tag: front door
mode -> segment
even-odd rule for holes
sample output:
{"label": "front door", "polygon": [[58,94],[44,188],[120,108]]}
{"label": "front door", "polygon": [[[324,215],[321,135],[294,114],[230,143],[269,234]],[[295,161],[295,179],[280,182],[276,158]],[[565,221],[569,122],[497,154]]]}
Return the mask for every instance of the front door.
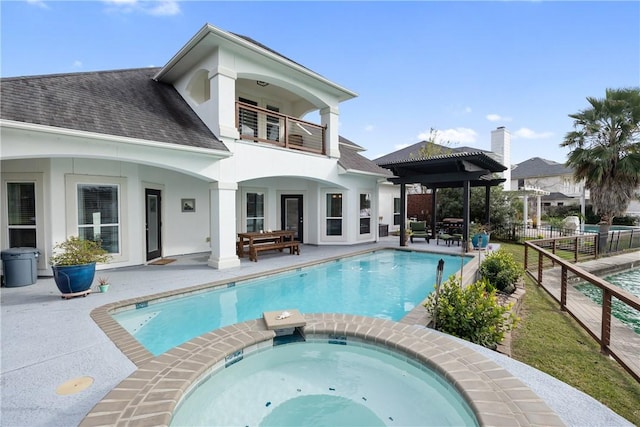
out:
{"label": "front door", "polygon": [[145,205],[146,239],[146,259],[149,260],[161,257],[162,256],[161,221],[161,190],[145,189],[145,193],[146,201]]}
{"label": "front door", "polygon": [[281,195],[281,228],[284,230],[291,230],[295,232],[294,238],[302,243],[304,242],[303,237],[303,195]]}

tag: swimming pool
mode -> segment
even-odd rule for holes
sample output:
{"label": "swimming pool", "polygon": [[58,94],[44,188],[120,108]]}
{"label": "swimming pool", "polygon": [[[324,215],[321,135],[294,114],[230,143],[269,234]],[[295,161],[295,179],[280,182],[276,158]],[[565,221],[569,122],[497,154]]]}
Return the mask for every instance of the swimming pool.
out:
{"label": "swimming pool", "polygon": [[[640,228],[638,227],[633,226],[615,225],[611,225],[609,229],[610,232],[615,231],[638,230],[640,230]],[[584,224],[583,227],[583,231],[585,232],[596,233],[600,230],[600,226],[596,224]]]}
{"label": "swimming pool", "polygon": [[[635,269],[605,277],[606,280],[612,284],[618,286],[636,296],[640,297],[640,269]],[[640,312],[619,301],[618,299],[612,297],[612,313],[617,319],[631,327],[636,333],[640,334]],[[602,291],[597,287],[588,283],[577,284],[575,288],[586,295],[599,305],[602,305]]]}
{"label": "swimming pool", "polygon": [[221,369],[198,382],[180,403],[170,425],[183,426],[237,425],[242,426],[300,426],[304,425],[365,426],[399,425],[404,426],[477,426],[478,422],[464,399],[447,381],[430,369],[397,353],[369,345],[340,342],[344,345],[316,341],[282,345],[256,352],[229,366]]}
{"label": "swimming pool", "polygon": [[177,297],[167,301],[137,303],[135,309],[126,310],[113,314],[114,319],[154,355],[158,355],[180,344],[214,329],[251,319],[260,318],[263,312],[297,308],[303,313],[317,313],[321,312],[355,314],[398,321],[424,300],[434,288],[437,264],[440,259],[445,260],[443,275],[444,279],[455,273],[472,258],[422,252],[395,250],[382,250],[350,257],[244,282],[232,282],[212,290]]}

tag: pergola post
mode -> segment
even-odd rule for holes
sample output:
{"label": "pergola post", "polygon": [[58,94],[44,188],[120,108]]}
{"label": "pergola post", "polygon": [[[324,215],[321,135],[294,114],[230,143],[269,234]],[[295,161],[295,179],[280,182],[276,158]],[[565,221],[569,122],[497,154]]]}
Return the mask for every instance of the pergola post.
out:
{"label": "pergola post", "polygon": [[436,238],[437,220],[436,207],[437,209],[437,188],[435,187],[431,187],[432,195],[431,199],[432,203],[431,210],[432,213],[431,218],[431,228],[432,238]]}
{"label": "pergola post", "polygon": [[463,230],[462,243],[464,247],[462,251],[467,252],[468,250],[468,240],[469,228],[470,206],[470,183],[467,179],[463,183]]}
{"label": "pergola post", "polygon": [[400,247],[406,246],[406,240],[404,237],[405,233],[406,219],[406,184],[401,182],[400,187],[400,196],[401,200],[400,207],[400,233],[399,237],[400,241]]}
{"label": "pergola post", "polygon": [[490,224],[490,186],[485,186],[485,224],[489,226]]}

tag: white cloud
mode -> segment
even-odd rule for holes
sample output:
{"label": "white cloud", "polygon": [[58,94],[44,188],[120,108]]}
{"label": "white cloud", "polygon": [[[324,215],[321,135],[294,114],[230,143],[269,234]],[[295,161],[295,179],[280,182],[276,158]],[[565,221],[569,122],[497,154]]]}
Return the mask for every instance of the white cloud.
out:
{"label": "white cloud", "polygon": [[103,0],[104,3],[111,6],[111,10],[123,13],[129,13],[138,12],[158,16],[170,16],[178,14],[181,12],[178,0]]}
{"label": "white cloud", "polygon": [[27,3],[44,9],[48,9],[50,7],[42,0],[27,0]]}
{"label": "white cloud", "polygon": [[[440,143],[449,142],[454,143],[472,143],[476,141],[477,137],[477,133],[472,129],[460,127],[451,129],[438,130],[436,135],[435,142]],[[418,137],[421,140],[428,140],[430,137],[430,131],[426,131],[419,134]]]}
{"label": "white cloud", "polygon": [[465,107],[464,112],[467,113],[471,113],[472,111],[471,107]]}
{"label": "white cloud", "polygon": [[397,151],[407,147],[411,145],[412,144],[396,144],[394,147],[394,151]]}
{"label": "white cloud", "polygon": [[528,128],[521,128],[511,134],[516,138],[531,139],[544,139],[552,137],[554,135],[553,132],[537,132]]}
{"label": "white cloud", "polygon": [[513,120],[509,117],[504,117],[500,115],[496,114],[488,114],[486,117],[486,119],[492,122],[509,122]]}
{"label": "white cloud", "polygon": [[366,125],[364,129],[367,132],[372,132],[374,130],[374,126],[372,125]]}
{"label": "white cloud", "polygon": [[82,68],[83,65],[81,61],[79,60],[75,60],[72,65],[73,68]]}
{"label": "white cloud", "polygon": [[177,1],[169,0],[160,1],[153,7],[148,10],[148,13],[158,16],[169,16],[176,15],[180,13],[180,9],[179,5]]}

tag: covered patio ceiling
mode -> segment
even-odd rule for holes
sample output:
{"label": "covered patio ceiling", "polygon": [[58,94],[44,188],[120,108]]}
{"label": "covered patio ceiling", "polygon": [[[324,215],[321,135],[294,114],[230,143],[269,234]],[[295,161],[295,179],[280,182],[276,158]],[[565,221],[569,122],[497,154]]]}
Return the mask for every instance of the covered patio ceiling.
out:
{"label": "covered patio ceiling", "polygon": [[[401,218],[406,218],[406,185],[421,184],[433,190],[432,205],[431,232],[435,237],[437,220],[436,216],[437,188],[463,188],[463,243],[466,251],[468,247],[467,241],[469,226],[469,208],[470,188],[482,186],[486,187],[485,204],[485,222],[489,224],[489,201],[490,187],[499,185],[506,180],[493,175],[502,172],[508,168],[490,156],[489,152],[477,151],[472,152],[458,151],[429,157],[415,158],[411,155],[406,159],[390,159],[386,161],[387,156],[376,161],[378,165],[391,171],[395,177],[387,178],[392,183],[401,185]],[[406,246],[403,237],[405,230],[405,221],[400,222],[400,246]]]}

